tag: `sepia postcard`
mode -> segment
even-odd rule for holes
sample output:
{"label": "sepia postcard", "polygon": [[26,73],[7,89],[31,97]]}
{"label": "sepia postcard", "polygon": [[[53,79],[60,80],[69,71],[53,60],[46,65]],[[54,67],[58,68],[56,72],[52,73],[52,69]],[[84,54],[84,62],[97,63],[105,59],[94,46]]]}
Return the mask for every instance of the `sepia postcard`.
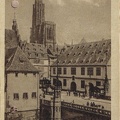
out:
{"label": "sepia postcard", "polygon": [[0,8],[1,13],[0,42],[0,73],[1,71],[0,79],[0,120],[119,120],[119,107],[120,109],[119,100],[119,33],[118,35],[119,27],[118,21],[119,11],[119,5],[117,0],[2,0]]}

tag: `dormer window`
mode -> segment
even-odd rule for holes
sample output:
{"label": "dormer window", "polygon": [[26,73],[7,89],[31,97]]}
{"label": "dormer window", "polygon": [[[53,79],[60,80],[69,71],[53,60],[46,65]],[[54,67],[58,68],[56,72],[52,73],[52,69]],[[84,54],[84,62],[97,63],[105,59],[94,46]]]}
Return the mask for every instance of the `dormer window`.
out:
{"label": "dormer window", "polygon": [[69,53],[66,55],[69,56]]}
{"label": "dormer window", "polygon": [[111,43],[110,41],[108,45],[111,45]]}
{"label": "dormer window", "polygon": [[84,46],[81,47],[84,48]]}
{"label": "dormer window", "polygon": [[72,55],[75,56],[75,53]]}
{"label": "dormer window", "polygon": [[69,61],[68,64],[72,62],[70,61]]}
{"label": "dormer window", "polygon": [[73,59],[72,63],[76,63],[75,59],[74,61]]}
{"label": "dormer window", "polygon": [[19,60],[22,65],[24,62],[24,58],[21,56],[20,58],[19,56]]}
{"label": "dormer window", "polygon": [[35,50],[36,51],[35,47],[33,50]]}
{"label": "dormer window", "polygon": [[90,61],[88,60],[85,62],[88,63]]}
{"label": "dormer window", "polygon": [[97,47],[97,44],[95,44],[95,47]]}
{"label": "dormer window", "polygon": [[90,54],[93,55],[95,53],[93,52]]}
{"label": "dormer window", "polygon": [[35,54],[38,58],[38,53],[36,53]]}
{"label": "dormer window", "polygon": [[102,51],[98,51],[98,54],[102,53],[100,52]]}
{"label": "dormer window", "polygon": [[108,53],[109,50],[105,50],[104,53]]}
{"label": "dormer window", "polygon": [[88,48],[91,48],[92,44],[91,46],[90,44]]}
{"label": "dormer window", "polygon": [[78,55],[81,55],[81,53],[78,53]]}
{"label": "dormer window", "polygon": [[65,63],[65,61],[62,62]]}
{"label": "dormer window", "polygon": [[85,55],[88,55],[88,52],[86,52]]}
{"label": "dormer window", "polygon": [[100,63],[103,62],[103,59],[100,59]]}
{"label": "dormer window", "polygon": [[101,45],[104,46],[106,44],[104,43]]}
{"label": "dormer window", "polygon": [[81,60],[80,63],[83,63],[83,60]]}

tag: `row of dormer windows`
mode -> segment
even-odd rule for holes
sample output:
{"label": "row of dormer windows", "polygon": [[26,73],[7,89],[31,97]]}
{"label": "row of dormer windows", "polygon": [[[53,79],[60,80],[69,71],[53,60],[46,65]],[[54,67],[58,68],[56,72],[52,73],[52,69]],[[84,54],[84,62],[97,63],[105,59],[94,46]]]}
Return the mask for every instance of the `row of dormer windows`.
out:
{"label": "row of dormer windows", "polygon": [[[85,75],[86,74],[86,70],[84,69],[87,69],[87,75],[91,76],[94,75],[94,68],[92,67],[84,68],[86,67],[81,67],[81,75]],[[53,70],[53,74],[58,74],[56,73],[61,74],[63,73],[65,76],[67,73],[67,68],[63,68],[59,67],[58,69],[54,67]],[[100,67],[96,67],[96,74],[97,76],[101,76],[101,68]],[[76,70],[77,72],[76,68],[77,67],[71,67],[71,75],[76,75]]]}

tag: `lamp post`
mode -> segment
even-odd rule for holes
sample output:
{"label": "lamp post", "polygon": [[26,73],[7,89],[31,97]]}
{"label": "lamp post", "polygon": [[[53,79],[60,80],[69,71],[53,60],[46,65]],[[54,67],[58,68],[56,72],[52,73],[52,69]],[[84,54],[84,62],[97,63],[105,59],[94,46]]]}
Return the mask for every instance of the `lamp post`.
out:
{"label": "lamp post", "polygon": [[106,60],[105,71],[105,75],[104,88],[104,96],[106,96],[106,94],[108,87],[108,83],[107,70],[107,50],[106,52]]}
{"label": "lamp post", "polygon": [[[54,83],[56,83],[54,87],[54,91],[53,100],[53,117],[52,115],[53,119],[53,120],[57,120],[55,119],[60,120],[61,120],[61,90],[60,92],[61,87],[58,76],[59,72],[58,74],[58,44],[57,47],[57,67],[56,65],[57,69],[56,82]],[[57,110],[55,110],[56,108]],[[59,109],[60,110],[58,110],[58,109]]]}

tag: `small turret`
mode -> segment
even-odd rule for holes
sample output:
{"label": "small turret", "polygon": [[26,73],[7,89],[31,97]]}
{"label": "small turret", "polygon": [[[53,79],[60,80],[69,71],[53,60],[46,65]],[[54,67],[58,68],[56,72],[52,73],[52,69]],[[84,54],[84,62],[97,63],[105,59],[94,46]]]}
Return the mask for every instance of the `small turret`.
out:
{"label": "small turret", "polygon": [[16,19],[13,19],[13,22],[12,29],[15,33],[17,38],[18,45],[20,46],[21,39],[18,28]]}
{"label": "small turret", "polygon": [[17,24],[16,19],[13,19],[13,21],[12,30],[16,31],[17,29]]}

